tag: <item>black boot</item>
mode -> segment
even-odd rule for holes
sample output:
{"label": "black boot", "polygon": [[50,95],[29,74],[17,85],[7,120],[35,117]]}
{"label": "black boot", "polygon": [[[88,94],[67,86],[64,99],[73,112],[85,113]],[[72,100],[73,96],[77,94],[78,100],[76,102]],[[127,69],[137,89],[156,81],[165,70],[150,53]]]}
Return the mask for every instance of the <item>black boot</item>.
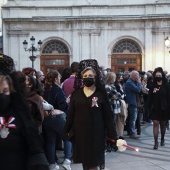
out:
{"label": "black boot", "polygon": [[165,140],[163,139],[161,139],[161,146],[164,146],[165,144]]}
{"label": "black boot", "polygon": [[155,143],[153,149],[156,149],[154,150],[158,149],[158,145],[159,145],[158,141],[155,141]]}

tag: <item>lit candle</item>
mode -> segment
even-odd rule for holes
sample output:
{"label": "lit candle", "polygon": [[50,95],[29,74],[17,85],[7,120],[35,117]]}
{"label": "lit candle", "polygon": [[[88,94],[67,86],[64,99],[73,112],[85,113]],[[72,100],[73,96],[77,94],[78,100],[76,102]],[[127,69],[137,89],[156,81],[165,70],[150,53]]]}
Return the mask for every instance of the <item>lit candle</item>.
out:
{"label": "lit candle", "polygon": [[[137,148],[135,148],[131,146],[124,144],[121,145],[123,146],[130,149],[138,152],[140,150]],[[114,142],[116,141],[110,138],[106,138],[110,141],[113,142]],[[118,147],[119,149],[119,146]]]}

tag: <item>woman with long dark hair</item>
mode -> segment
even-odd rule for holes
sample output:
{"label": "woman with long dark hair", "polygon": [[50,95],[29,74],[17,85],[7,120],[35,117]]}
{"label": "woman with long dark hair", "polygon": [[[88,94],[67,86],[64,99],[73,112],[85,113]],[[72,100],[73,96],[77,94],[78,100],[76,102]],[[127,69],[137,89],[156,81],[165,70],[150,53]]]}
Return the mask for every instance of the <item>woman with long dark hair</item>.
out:
{"label": "woman with long dark hair", "polygon": [[147,106],[149,111],[150,111],[150,119],[153,120],[153,128],[154,140],[155,140],[153,149],[158,149],[159,142],[158,141],[159,126],[160,124],[161,136],[161,141],[160,145],[163,146],[165,145],[165,141],[164,136],[165,138],[166,124],[167,119],[168,121],[168,116],[169,94],[170,88],[168,84],[162,68],[161,67],[157,67],[153,73],[153,84],[150,86],[149,90],[149,94],[147,102]]}
{"label": "woman with long dark hair", "polygon": [[53,105],[54,109],[55,109],[52,113],[52,114],[45,118],[43,123],[46,136],[46,141],[45,143],[47,158],[50,164],[49,168],[51,169],[49,170],[55,170],[59,169],[59,167],[56,163],[55,159],[56,151],[55,145],[58,134],[60,137],[64,142],[64,149],[65,159],[62,165],[66,170],[71,170],[70,163],[71,165],[71,142],[66,140],[65,136],[64,135],[64,128],[66,120],[66,114],[68,111],[68,105],[66,101],[66,97],[63,91],[60,86],[60,82],[61,76],[59,72],[54,70],[53,70],[46,75],[45,84],[44,98],[49,104]]}

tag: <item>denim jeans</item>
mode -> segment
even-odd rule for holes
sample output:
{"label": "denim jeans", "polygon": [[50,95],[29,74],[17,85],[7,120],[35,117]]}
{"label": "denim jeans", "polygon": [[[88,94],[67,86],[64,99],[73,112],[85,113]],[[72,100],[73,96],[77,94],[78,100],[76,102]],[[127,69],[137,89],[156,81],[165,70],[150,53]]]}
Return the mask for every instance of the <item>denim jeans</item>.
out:
{"label": "denim jeans", "polygon": [[133,135],[136,134],[135,126],[137,117],[138,111],[137,107],[133,106],[134,105],[129,105],[128,108],[129,113],[130,117],[129,124],[129,135]]}
{"label": "denim jeans", "polygon": [[49,164],[54,164],[55,162],[56,149],[55,147],[57,135],[58,134],[63,141],[64,143],[64,154],[66,159],[71,159],[71,157],[72,145],[70,141],[65,140],[64,132],[64,128],[66,120],[66,115],[64,114],[60,114],[62,115],[57,115],[56,117],[52,117],[50,116],[45,118],[44,123],[43,121],[46,138],[46,142],[45,145],[46,155],[49,162]]}

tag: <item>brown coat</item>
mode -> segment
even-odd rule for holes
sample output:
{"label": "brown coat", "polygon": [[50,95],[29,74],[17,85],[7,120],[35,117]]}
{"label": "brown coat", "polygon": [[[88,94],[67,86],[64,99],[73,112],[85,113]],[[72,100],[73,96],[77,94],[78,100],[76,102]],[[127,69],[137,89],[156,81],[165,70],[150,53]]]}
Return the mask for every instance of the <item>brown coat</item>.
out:
{"label": "brown coat", "polygon": [[44,119],[44,113],[42,101],[39,95],[35,93],[30,93],[27,97],[27,98],[29,105],[30,110],[33,118],[39,128],[40,128]]}

